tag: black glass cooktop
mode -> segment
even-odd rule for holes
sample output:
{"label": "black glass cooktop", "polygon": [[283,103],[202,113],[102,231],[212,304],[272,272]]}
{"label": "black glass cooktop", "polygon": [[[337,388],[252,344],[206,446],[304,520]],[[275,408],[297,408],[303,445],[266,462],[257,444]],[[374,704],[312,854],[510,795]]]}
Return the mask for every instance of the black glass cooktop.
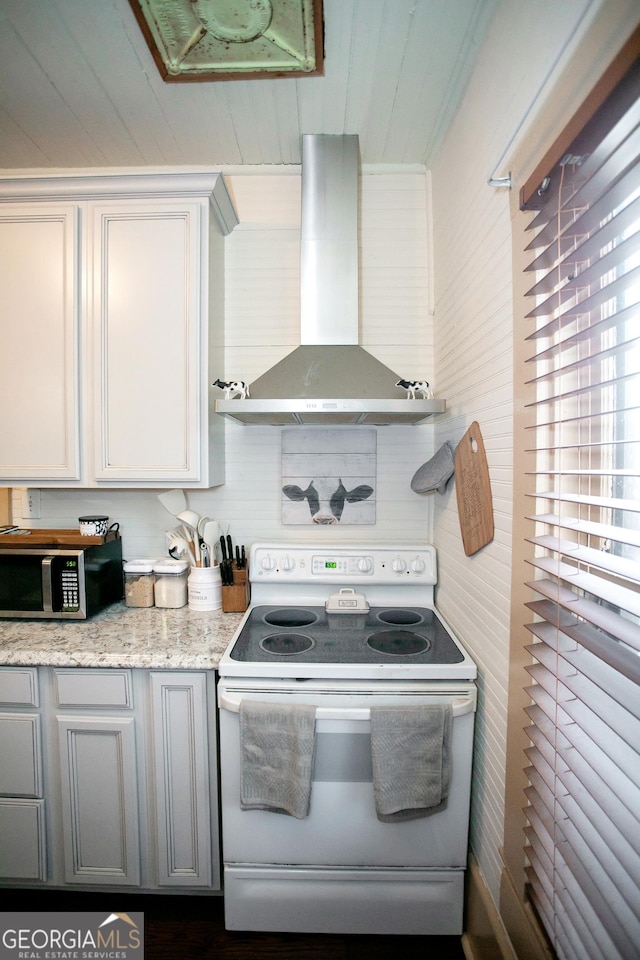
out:
{"label": "black glass cooktop", "polygon": [[402,608],[372,607],[368,613],[326,613],[324,606],[296,607],[277,607],[264,605],[253,608],[230,654],[232,660],[252,663],[284,661],[306,663],[422,663],[445,664],[462,662],[463,655],[433,610],[419,607]]}

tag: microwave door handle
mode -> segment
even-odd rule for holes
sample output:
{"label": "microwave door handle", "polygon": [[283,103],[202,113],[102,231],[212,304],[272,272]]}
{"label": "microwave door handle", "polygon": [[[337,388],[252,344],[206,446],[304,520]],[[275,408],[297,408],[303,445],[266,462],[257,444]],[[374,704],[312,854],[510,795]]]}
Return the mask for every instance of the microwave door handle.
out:
{"label": "microwave door handle", "polygon": [[[317,720],[353,720],[368,721],[370,717],[370,709],[363,707],[350,708],[332,707],[316,707],[316,716]],[[475,711],[476,704],[475,687],[466,696],[453,698],[451,702],[453,718]],[[235,697],[225,692],[219,695],[219,708],[238,714],[242,697]]]}
{"label": "microwave door handle", "polygon": [[43,612],[53,612],[52,570],[53,557],[48,556],[43,558],[42,563],[42,581],[43,603]]}

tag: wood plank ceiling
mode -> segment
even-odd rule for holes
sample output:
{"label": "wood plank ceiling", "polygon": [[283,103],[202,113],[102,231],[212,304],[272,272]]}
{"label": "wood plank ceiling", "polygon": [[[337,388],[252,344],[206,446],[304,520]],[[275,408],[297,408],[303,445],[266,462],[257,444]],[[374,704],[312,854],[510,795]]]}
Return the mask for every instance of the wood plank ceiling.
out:
{"label": "wood plank ceiling", "polygon": [[299,164],[301,133],[358,133],[363,164],[429,164],[458,104],[497,0],[324,0],[325,40],[324,76],[295,79],[264,79],[175,84],[163,82],[127,0],[0,0],[0,166],[5,169],[200,164],[220,165]]}

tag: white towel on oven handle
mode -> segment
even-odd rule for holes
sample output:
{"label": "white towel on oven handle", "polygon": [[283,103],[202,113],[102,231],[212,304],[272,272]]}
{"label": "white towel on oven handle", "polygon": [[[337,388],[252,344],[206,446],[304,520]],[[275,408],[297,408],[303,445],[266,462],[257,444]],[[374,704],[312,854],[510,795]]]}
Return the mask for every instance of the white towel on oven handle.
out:
{"label": "white towel on oven handle", "polygon": [[377,818],[384,822],[415,819],[433,814],[444,807],[448,796],[450,775],[450,744],[452,720],[452,708],[450,702],[402,707],[371,707],[371,743],[374,796]]}
{"label": "white towel on oven handle", "polygon": [[240,704],[241,778],[241,810],[260,809],[289,815],[302,820],[309,814],[315,745],[315,707],[311,705],[297,705],[254,701],[243,699]]}

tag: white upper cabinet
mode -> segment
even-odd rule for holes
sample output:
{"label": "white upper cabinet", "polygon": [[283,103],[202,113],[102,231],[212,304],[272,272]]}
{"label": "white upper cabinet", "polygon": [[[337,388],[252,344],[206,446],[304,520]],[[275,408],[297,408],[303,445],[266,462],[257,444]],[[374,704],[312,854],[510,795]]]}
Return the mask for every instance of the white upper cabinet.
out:
{"label": "white upper cabinet", "polygon": [[0,434],[0,481],[21,482],[26,480],[80,481],[79,384],[80,297],[79,276],[79,206],[35,203],[28,205],[0,205]]}
{"label": "white upper cabinet", "polygon": [[12,279],[0,291],[0,334],[2,338],[0,426],[4,441],[0,450],[0,483],[47,486],[208,487],[224,482],[224,422],[214,414],[211,384],[223,366],[224,238],[238,222],[222,176],[208,170],[162,171],[141,169],[25,179],[0,178],[0,269]]}

